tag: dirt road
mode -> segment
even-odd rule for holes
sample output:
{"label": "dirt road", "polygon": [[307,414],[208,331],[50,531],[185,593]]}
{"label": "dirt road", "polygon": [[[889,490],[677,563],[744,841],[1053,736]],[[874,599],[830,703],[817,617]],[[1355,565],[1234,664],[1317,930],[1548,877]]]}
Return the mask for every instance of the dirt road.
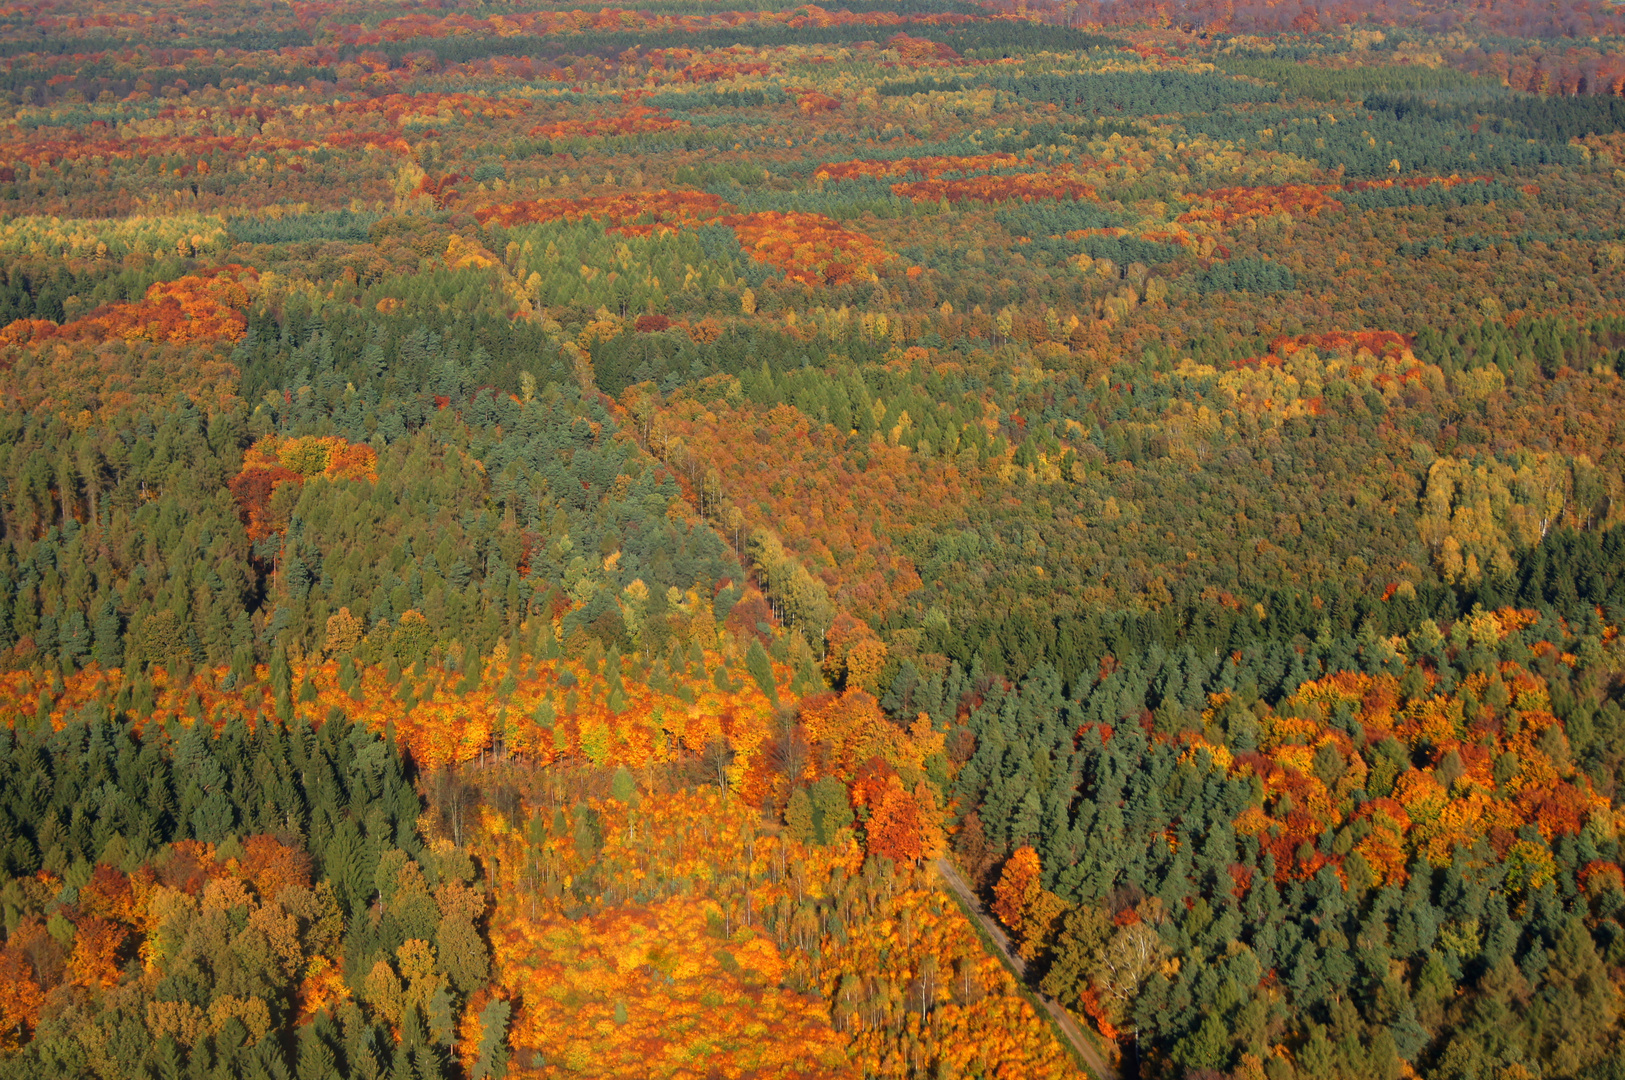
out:
{"label": "dirt road", "polygon": [[[1021,979],[1025,980],[1025,962],[1012,949],[1009,937],[990,915],[983,911],[978,898],[955,868],[945,859],[936,859],[933,864],[941,877],[958,896],[999,948],[1007,962]],[[1098,1080],[1119,1080],[1118,1076],[1084,1034],[1073,1017],[1055,1001],[1038,993],[1041,1003]]]}

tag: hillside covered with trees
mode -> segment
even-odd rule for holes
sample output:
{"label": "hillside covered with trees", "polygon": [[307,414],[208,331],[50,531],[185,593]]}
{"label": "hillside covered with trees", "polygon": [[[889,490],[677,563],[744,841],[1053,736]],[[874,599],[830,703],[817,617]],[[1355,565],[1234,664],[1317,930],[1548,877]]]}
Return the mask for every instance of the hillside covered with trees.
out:
{"label": "hillside covered with trees", "polygon": [[535,0],[193,4],[20,0],[0,15],[0,1079],[501,1080],[505,1077],[1066,1078],[1105,1072],[1131,1080],[1625,1080],[1625,14],[1604,3],[855,0],[836,6],[679,0],[589,11]]}

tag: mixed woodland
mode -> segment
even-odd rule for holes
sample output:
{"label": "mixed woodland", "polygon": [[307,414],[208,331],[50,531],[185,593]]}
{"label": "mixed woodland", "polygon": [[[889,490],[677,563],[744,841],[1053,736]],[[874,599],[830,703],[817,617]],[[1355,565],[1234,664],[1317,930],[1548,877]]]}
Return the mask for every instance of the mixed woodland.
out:
{"label": "mixed woodland", "polygon": [[[505,1077],[1079,1077],[1093,1057],[1142,1080],[1625,1080],[1625,13],[1606,3],[847,0],[840,5],[674,0],[589,11],[539,1],[15,2],[0,19],[0,1079],[500,1080]],[[961,875],[1013,946],[1014,963],[946,882]],[[1080,1056],[1044,1008],[1070,1012],[1093,1053]]]}

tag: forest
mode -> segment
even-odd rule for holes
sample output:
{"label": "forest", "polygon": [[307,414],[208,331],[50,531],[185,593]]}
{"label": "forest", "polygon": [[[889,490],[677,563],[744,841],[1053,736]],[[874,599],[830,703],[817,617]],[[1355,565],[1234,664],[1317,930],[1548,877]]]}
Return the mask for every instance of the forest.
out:
{"label": "forest", "polygon": [[1625,13],[1610,4],[1025,0],[666,1],[590,11],[545,0],[15,1],[0,22],[0,1080],[492,1080],[563,1077],[1220,1080],[1625,1080]]}

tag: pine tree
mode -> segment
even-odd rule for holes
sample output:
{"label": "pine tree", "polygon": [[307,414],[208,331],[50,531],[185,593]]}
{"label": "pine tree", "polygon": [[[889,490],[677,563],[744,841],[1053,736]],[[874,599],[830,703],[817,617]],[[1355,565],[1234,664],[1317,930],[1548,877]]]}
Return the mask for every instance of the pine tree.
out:
{"label": "pine tree", "polygon": [[429,1035],[435,1044],[448,1048],[454,1053],[456,1032],[454,1001],[448,988],[442,983],[429,1000],[427,1018]]}
{"label": "pine tree", "polygon": [[480,1013],[481,1036],[474,1068],[471,1073],[471,1080],[502,1080],[506,1075],[508,1055],[506,1040],[508,1023],[511,1013],[511,1003],[501,999],[493,999]]}
{"label": "pine tree", "polygon": [[291,720],[293,715],[292,688],[292,671],[282,648],[277,648],[272,653],[269,673],[277,715],[285,722]]}
{"label": "pine tree", "polygon": [[791,836],[797,841],[805,844],[813,841],[815,836],[813,804],[805,788],[798,787],[792,793],[788,801],[785,812],[785,822]]}
{"label": "pine tree", "polygon": [[123,666],[124,647],[121,623],[113,596],[109,593],[103,595],[97,605],[93,632],[94,642],[91,656],[102,668],[115,668]]}
{"label": "pine tree", "polygon": [[336,1061],[331,1049],[320,1039],[315,1023],[299,1027],[296,1080],[329,1080],[338,1074]]}
{"label": "pine tree", "polygon": [[815,837],[818,843],[827,845],[834,840],[839,830],[851,826],[854,816],[847,787],[834,777],[824,777],[812,784],[809,793],[812,809]]}
{"label": "pine tree", "polygon": [[747,670],[763,693],[777,706],[778,696],[771,663],[759,640],[752,636],[746,657]]}

